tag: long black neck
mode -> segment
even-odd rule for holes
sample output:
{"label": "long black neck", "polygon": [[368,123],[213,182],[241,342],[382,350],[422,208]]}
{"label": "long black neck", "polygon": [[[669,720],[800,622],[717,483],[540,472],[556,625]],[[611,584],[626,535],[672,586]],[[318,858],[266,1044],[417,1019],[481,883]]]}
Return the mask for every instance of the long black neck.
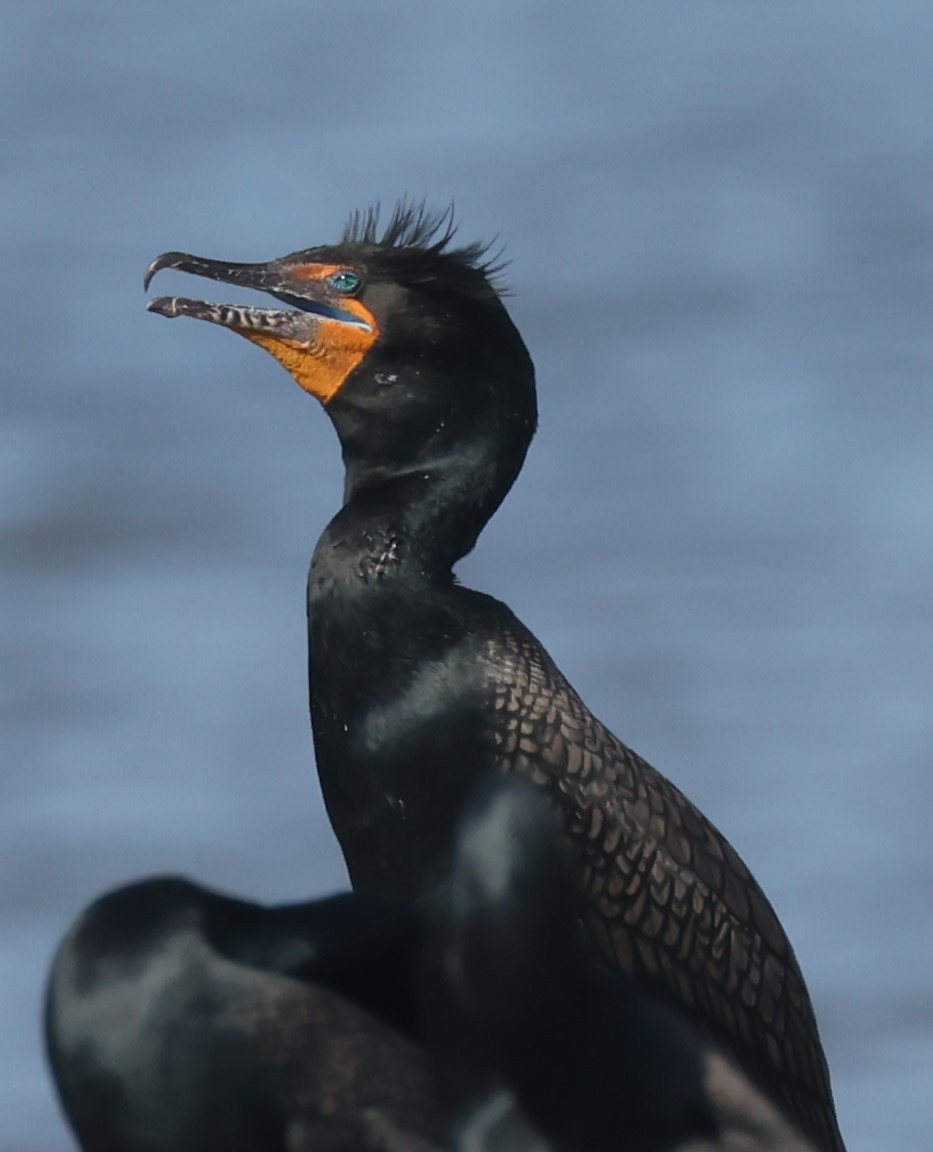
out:
{"label": "long black neck", "polygon": [[433,576],[449,575],[454,563],[473,549],[479,534],[510,489],[521,468],[536,427],[537,415],[533,365],[504,309],[497,316],[498,337],[446,351],[440,359],[395,360],[361,367],[326,406],[341,443],[345,468],[344,506],[325,534],[362,553],[364,562],[384,574],[380,559],[389,550],[407,564]]}
{"label": "long black neck", "polygon": [[447,858],[456,818],[487,755],[478,721],[486,691],[484,664],[471,649],[491,629],[478,618],[487,598],[454,588],[453,565],[468,552],[508,491],[522,464],[536,421],[531,373],[500,397],[488,393],[508,366],[498,365],[499,376],[471,370],[467,378],[420,380],[418,432],[405,427],[373,432],[372,406],[394,413],[413,387],[400,367],[385,395],[374,399],[372,390],[341,392],[327,408],[340,437],[347,471],[345,503],[317,543],[308,582],[310,697],[316,759],[325,803],[357,890],[393,893],[416,901]]}
{"label": "long black neck", "polygon": [[316,548],[309,591],[312,596],[326,590],[318,582],[323,576],[328,594],[334,592],[333,577],[348,589],[355,584],[372,586],[399,577],[419,583],[426,580],[436,584],[450,582],[453,565],[473,548],[479,535],[511,487],[524,458],[525,446],[505,460],[497,459],[486,445],[485,450],[434,460],[425,467],[374,480],[348,462],[344,505],[325,530]]}
{"label": "long black neck", "polygon": [[449,582],[454,564],[474,547],[477,537],[502,497],[493,499],[447,477],[418,473],[395,478],[353,493],[328,526],[315,551],[313,573],[341,574],[341,584],[371,586],[401,577],[419,584],[426,580],[435,584]]}

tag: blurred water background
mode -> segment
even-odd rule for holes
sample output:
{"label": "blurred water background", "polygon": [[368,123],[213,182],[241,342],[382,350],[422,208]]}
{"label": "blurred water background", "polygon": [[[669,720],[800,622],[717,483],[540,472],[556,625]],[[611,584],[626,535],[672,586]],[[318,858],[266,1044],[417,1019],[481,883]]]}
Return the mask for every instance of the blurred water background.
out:
{"label": "blurred water background", "polygon": [[[850,1152],[929,1150],[933,1051],[933,708],[933,277],[933,6],[910,0],[592,2],[217,3],[6,0],[0,19],[2,430],[2,774],[0,782],[0,1149],[45,1152],[71,1147],[44,1072],[39,1033],[40,991],[53,946],[82,905],[106,886],[159,869],[182,872],[265,901],[305,898],[346,883],[316,788],[306,710],[303,580],[313,542],[340,500],[339,450],[326,418],[269,357],[218,329],[146,315],[140,278],[149,259],[167,248],[253,261],[336,238],[349,210],[407,192],[440,207],[455,199],[464,240],[499,234],[511,259],[512,310],[538,365],[542,427],[522,478],[460,574],[506,600],[541,637],[599,716],[682,786],[732,839],[773,899],[796,946],[818,1011]],[[163,272],[159,293],[193,289]]]}

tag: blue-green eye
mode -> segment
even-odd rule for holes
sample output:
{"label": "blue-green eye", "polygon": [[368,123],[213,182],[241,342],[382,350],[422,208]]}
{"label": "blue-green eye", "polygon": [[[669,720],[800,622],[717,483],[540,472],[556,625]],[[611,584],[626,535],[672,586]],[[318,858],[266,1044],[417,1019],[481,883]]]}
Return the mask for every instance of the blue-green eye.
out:
{"label": "blue-green eye", "polygon": [[351,269],[343,269],[333,273],[327,277],[327,284],[336,291],[348,295],[355,293],[359,288],[362,282],[361,276]]}

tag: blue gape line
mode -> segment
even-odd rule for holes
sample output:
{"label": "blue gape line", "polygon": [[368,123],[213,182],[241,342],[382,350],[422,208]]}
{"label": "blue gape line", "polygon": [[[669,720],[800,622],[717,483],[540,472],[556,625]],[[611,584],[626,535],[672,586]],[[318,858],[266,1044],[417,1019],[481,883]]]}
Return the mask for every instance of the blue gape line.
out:
{"label": "blue gape line", "polygon": [[320,315],[368,331],[372,330],[370,326],[354,314],[331,306],[321,302],[306,299],[279,292],[270,292],[272,296],[291,306],[307,312]]}

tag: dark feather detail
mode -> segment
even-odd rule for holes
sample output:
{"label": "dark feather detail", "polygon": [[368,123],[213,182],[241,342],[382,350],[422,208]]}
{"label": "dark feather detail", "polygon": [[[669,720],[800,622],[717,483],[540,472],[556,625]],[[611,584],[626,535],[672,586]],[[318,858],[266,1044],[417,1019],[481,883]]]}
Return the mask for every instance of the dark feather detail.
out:
{"label": "dark feather detail", "polygon": [[352,212],[341,238],[341,244],[379,248],[386,256],[392,249],[405,256],[404,279],[410,283],[427,284],[439,278],[441,268],[445,277],[464,271],[477,285],[483,281],[499,296],[507,294],[501,275],[509,263],[502,259],[503,249],[496,246],[496,240],[454,246],[457,230],[453,202],[440,212],[429,211],[424,203],[402,199],[397,202],[384,227],[380,231],[381,204]]}

